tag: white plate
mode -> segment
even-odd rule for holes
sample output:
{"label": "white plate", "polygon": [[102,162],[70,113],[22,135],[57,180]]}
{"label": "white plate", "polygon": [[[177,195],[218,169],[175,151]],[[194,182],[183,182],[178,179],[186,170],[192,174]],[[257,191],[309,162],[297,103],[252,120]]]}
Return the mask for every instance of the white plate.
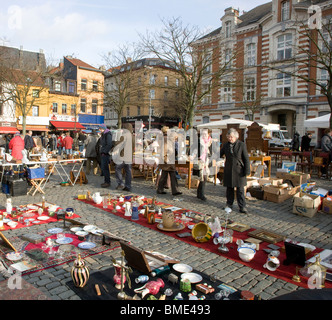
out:
{"label": "white plate", "polygon": [[195,225],[188,225],[188,229],[192,230]]}
{"label": "white plate", "polygon": [[96,235],[100,235],[105,231],[101,229],[95,229],[90,231],[92,232],[91,233]]}
{"label": "white plate", "polygon": [[95,247],[96,245],[95,243],[91,242],[82,242],[78,244],[78,247],[82,249],[91,249]]}
{"label": "white plate", "polygon": [[174,270],[181,273],[188,273],[192,271],[193,269],[192,267],[186,264],[178,263],[179,264],[174,264],[173,267]]}
{"label": "white plate", "polygon": [[192,272],[188,273],[184,273],[181,275],[181,279],[187,279],[192,283],[197,283],[202,281],[203,279],[201,275],[200,277],[200,275],[196,273],[191,273]]}
{"label": "white plate", "polygon": [[77,231],[75,234],[78,236],[84,236],[88,235],[88,232],[84,231]]}
{"label": "white plate", "polygon": [[47,220],[50,218],[47,216],[40,216],[38,217],[37,218],[37,219],[42,221]]}
{"label": "white plate", "polygon": [[11,253],[7,253],[6,256],[7,259],[12,261],[16,261],[22,259],[22,254],[17,252],[9,252]]}
{"label": "white plate", "polygon": [[28,205],[26,206],[28,209],[35,210],[36,210],[40,207],[33,205]]}
{"label": "white plate", "polygon": [[12,221],[12,220],[7,218],[3,218],[3,223],[8,223]]}
{"label": "white plate", "polygon": [[307,248],[311,250],[312,251],[313,251],[317,248],[316,247],[310,244],[304,243],[300,243],[296,244]]}
{"label": "white plate", "polygon": [[71,231],[75,233],[83,230],[83,228],[79,227],[74,227],[70,229]]}
{"label": "white plate", "polygon": [[93,231],[93,230],[97,229],[97,227],[93,225],[87,225],[83,227],[83,230],[89,232]]}
{"label": "white plate", "polygon": [[33,224],[37,224],[41,222],[42,221],[36,220],[32,221]]}
{"label": "white plate", "polygon": [[8,226],[12,228],[15,228],[17,226],[18,222],[12,221],[11,221],[7,223]]}
{"label": "white plate", "polygon": [[62,244],[68,244],[72,242],[73,240],[72,238],[68,237],[62,237],[64,238],[60,238],[55,240],[57,242],[55,243]]}
{"label": "white plate", "polygon": [[61,228],[50,228],[52,229],[48,229],[47,232],[51,234],[55,234],[63,232],[63,229]]}

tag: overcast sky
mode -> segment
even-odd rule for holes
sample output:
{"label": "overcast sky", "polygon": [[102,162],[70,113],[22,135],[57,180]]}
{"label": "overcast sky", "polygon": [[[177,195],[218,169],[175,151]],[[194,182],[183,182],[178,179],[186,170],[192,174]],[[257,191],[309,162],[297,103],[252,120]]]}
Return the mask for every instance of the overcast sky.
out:
{"label": "overcast sky", "polygon": [[103,56],[121,44],[139,41],[138,34],[145,33],[147,29],[152,31],[160,28],[162,18],[166,19],[176,17],[180,17],[184,24],[189,24],[207,32],[214,30],[220,26],[220,18],[223,14],[225,8],[232,6],[242,11],[247,11],[258,5],[268,2],[264,0],[234,0],[230,2],[219,0],[169,0],[165,1],[153,0],[73,0],[30,0],[8,1],[0,0],[0,44],[17,48],[23,46],[24,50],[37,52],[42,48],[48,62],[57,65],[63,56],[70,55],[80,59],[93,66],[98,67],[104,63]]}

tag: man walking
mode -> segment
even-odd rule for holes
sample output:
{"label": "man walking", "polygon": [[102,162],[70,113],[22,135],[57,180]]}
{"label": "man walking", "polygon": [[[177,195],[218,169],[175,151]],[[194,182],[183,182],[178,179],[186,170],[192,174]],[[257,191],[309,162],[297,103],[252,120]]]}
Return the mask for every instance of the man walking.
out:
{"label": "man walking", "polygon": [[106,188],[110,187],[111,182],[110,177],[110,172],[109,168],[110,160],[110,156],[109,152],[110,152],[113,146],[112,135],[111,131],[103,124],[104,125],[100,125],[100,130],[102,134],[100,140],[100,155],[101,167],[102,173],[104,177],[104,183],[100,185],[102,188]]}

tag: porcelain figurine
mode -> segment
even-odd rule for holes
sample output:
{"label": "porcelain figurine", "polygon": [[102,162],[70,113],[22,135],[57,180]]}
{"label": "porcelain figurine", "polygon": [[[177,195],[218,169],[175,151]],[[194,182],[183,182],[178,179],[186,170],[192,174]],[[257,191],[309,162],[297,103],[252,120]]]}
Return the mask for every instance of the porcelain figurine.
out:
{"label": "porcelain figurine", "polygon": [[[121,278],[122,280],[122,285],[124,285],[126,281],[126,277],[124,273],[126,271],[122,268],[121,261],[116,261],[113,265],[115,269],[115,273],[113,277],[113,280],[115,284],[115,288],[120,290],[121,288]],[[122,273],[124,274],[121,274]]]}
{"label": "porcelain figurine", "polygon": [[125,210],[125,214],[124,215],[128,217],[131,217],[132,213],[131,202],[128,201],[124,203]]}
{"label": "porcelain figurine", "polygon": [[143,299],[147,294],[155,295],[158,294],[159,290],[165,286],[164,281],[160,278],[158,278],[158,279],[154,281],[150,281],[143,286],[143,287],[135,289],[135,293],[141,293]]}
{"label": "porcelain figurine", "polygon": [[78,257],[74,262],[74,264],[71,270],[71,275],[74,285],[81,288],[85,286],[89,278],[89,270],[85,263],[83,259],[81,259],[81,255],[79,254],[78,253]]}
{"label": "porcelain figurine", "polygon": [[103,199],[100,194],[101,193],[97,192],[92,195],[92,199],[96,204],[100,204],[101,203]]}

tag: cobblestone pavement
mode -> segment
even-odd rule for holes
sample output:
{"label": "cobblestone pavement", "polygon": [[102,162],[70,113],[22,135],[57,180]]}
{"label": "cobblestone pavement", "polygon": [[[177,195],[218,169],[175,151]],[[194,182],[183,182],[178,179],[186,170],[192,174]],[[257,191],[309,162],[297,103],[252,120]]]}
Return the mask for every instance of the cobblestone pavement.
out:
{"label": "cobblestone pavement", "polygon": [[[240,290],[249,290],[255,294],[259,294],[262,299],[266,300],[301,289],[295,285],[265,274],[234,261],[199,248],[189,245],[184,242],[113,215],[102,210],[74,199],[79,193],[86,193],[87,189],[92,193],[97,192],[106,193],[100,186],[103,181],[103,177],[88,175],[88,185],[79,185],[64,187],[60,186],[56,176],[53,176],[46,188],[46,200],[64,208],[73,207],[81,217],[80,221],[98,226],[130,241],[136,246],[142,249],[159,251],[179,259],[184,263],[188,264],[196,269],[209,275],[215,275],[219,280]],[[332,229],[332,215],[321,213],[312,218],[308,218],[292,214],[292,200],[290,199],[282,203],[276,203],[260,200],[248,201],[248,215],[242,214],[235,208],[229,217],[233,220],[247,224],[254,228],[264,228],[284,235],[297,241],[305,242],[324,249],[332,249],[331,233]],[[23,276],[25,280],[42,291],[53,300],[77,300],[81,299],[65,284],[71,279],[70,272],[72,262]],[[158,200],[178,206],[208,214],[215,213],[223,217],[222,208],[225,203],[225,187],[208,183],[206,190],[208,201],[204,202],[196,198],[196,189],[187,190],[184,186],[184,180],[179,180],[180,188],[183,194],[174,198],[170,193],[163,195],[158,195]],[[110,256],[120,257],[120,249],[85,258],[92,272],[109,268],[111,263]],[[151,181],[147,181],[142,178],[134,178],[132,193],[151,197],[157,194]],[[41,201],[41,194],[37,193],[34,197],[30,196],[13,197],[13,205],[26,204]],[[4,231],[5,236],[19,235],[28,230],[34,232],[45,230],[45,225],[36,225],[23,229]],[[331,189],[332,181],[317,179],[317,185],[327,189]],[[112,186],[106,191],[118,195],[114,175],[112,175]],[[5,194],[0,194],[0,204],[5,204]],[[0,280],[4,280],[3,276],[0,276]],[[58,224],[54,223],[52,227]]]}

